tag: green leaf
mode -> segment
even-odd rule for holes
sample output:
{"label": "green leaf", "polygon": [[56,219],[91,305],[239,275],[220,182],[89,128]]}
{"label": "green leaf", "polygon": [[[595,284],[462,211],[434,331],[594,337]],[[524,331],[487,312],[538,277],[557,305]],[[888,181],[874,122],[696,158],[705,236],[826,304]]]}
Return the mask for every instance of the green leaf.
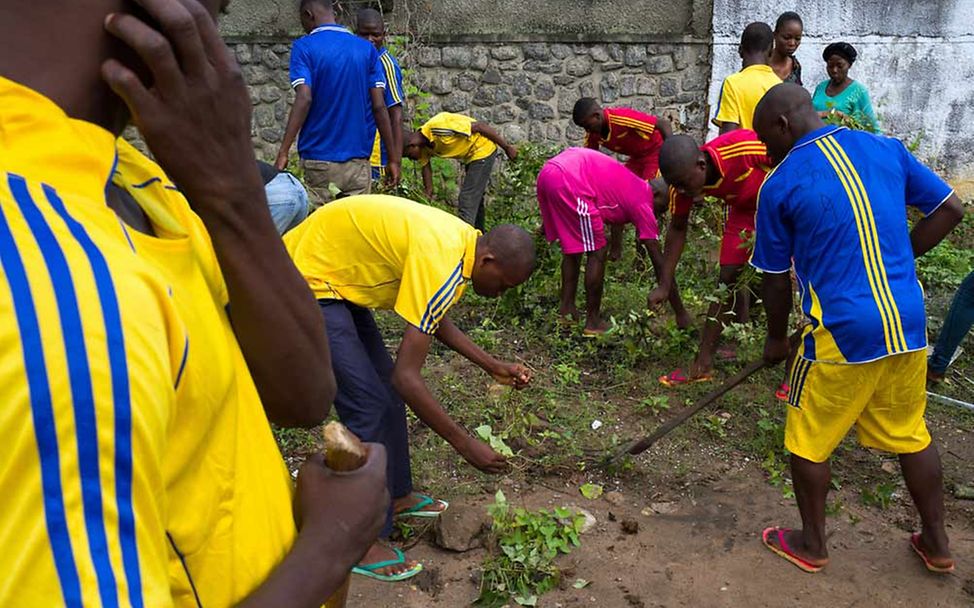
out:
{"label": "green leaf", "polygon": [[578,578],[573,584],[574,589],[582,589],[586,587],[590,584],[590,581],[580,578]]}
{"label": "green leaf", "polygon": [[579,489],[582,495],[589,500],[595,500],[602,496],[603,492],[603,486],[597,484],[587,483],[582,485]]}
{"label": "green leaf", "polygon": [[513,599],[520,605],[525,606],[537,606],[538,597],[535,595],[526,596],[517,596]]}

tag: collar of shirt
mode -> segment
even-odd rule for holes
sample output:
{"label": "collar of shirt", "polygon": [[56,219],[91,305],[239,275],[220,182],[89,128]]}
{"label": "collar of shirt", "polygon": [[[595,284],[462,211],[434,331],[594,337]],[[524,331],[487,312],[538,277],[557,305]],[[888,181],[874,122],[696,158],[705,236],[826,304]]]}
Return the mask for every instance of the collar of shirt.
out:
{"label": "collar of shirt", "polygon": [[826,125],[807,134],[795,142],[791,151],[792,151],[809,144],[821,138],[846,129],[846,127],[831,125]]}
{"label": "collar of shirt", "polygon": [[332,31],[351,34],[352,32],[347,28],[343,26],[336,24],[326,24],[317,27],[310,32],[309,35],[315,34],[319,32],[326,31]]}
{"label": "collar of shirt", "polygon": [[0,156],[0,163],[6,172],[41,181],[57,188],[69,183],[74,191],[100,195],[104,205],[104,193],[116,162],[115,135],[93,123],[71,118],[50,99],[31,89],[8,79],[0,77]]}
{"label": "collar of shirt", "polygon": [[742,69],[739,73],[750,72],[764,72],[774,74],[773,68],[769,65],[763,64],[755,64]]}
{"label": "collar of shirt", "polygon": [[471,230],[467,237],[466,247],[463,259],[462,275],[464,280],[468,280],[472,277],[472,273],[476,260],[476,254],[477,242],[482,233],[478,230]]}

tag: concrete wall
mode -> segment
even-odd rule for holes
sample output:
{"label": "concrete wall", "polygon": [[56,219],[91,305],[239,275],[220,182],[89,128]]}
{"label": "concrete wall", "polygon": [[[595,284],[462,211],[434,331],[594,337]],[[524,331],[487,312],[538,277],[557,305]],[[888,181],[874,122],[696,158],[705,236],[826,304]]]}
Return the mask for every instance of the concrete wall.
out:
{"label": "concrete wall", "polygon": [[[821,53],[828,43],[841,40],[854,44],[860,56],[850,75],[869,89],[884,132],[911,141],[920,136],[919,156],[957,181],[974,178],[974,104],[969,103],[974,94],[974,2],[967,0],[866,0],[842,3],[824,0],[799,2],[797,8],[805,23],[805,35],[797,55],[803,66],[803,81],[810,92],[826,76]],[[772,25],[780,12],[792,8],[771,0],[714,0],[714,37],[713,64],[709,97],[711,109],[715,107],[722,78],[741,67],[736,50],[742,28],[751,21],[763,20]]]}

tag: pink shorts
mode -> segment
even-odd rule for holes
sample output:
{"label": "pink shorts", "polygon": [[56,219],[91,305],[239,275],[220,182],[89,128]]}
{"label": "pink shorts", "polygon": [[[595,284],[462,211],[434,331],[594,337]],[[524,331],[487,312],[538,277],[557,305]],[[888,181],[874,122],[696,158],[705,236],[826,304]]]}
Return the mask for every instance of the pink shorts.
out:
{"label": "pink shorts", "polygon": [[625,162],[625,166],[633,173],[642,179],[649,181],[660,176],[659,170],[658,155],[649,157],[635,158],[631,157]]}
{"label": "pink shorts", "polygon": [[542,168],[537,181],[537,195],[546,238],[549,242],[558,241],[564,254],[569,255],[596,251],[606,246],[606,242],[603,220],[594,202],[586,201],[585,189],[578,186],[575,178],[556,165],[548,164]]}

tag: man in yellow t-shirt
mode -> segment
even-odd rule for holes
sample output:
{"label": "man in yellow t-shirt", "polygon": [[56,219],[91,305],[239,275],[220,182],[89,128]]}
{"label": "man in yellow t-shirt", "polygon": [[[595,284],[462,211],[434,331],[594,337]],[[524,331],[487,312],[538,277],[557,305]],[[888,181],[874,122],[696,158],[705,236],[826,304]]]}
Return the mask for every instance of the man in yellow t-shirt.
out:
{"label": "man in yellow t-shirt", "polygon": [[739,47],[739,54],[742,60],[742,70],[725,78],[721,90],[713,122],[720,130],[721,135],[739,128],[752,129],[754,112],[759,101],[770,88],[782,82],[770,66],[770,57],[774,42],[774,35],[770,25],[760,22],[754,22],[745,27]]}
{"label": "man in yellow t-shirt", "polygon": [[[8,322],[1,326],[0,379],[5,392],[0,420],[0,489],[6,497],[1,507],[0,606],[198,606],[205,596],[209,606],[321,605],[377,534],[384,509],[384,448],[374,445],[368,465],[350,477],[330,477],[318,457],[301,467],[297,504],[303,526],[296,536],[289,518],[269,524],[258,516],[259,504],[286,516],[290,496],[280,461],[247,472],[248,456],[227,445],[268,448],[267,427],[247,428],[262,415],[246,370],[250,368],[269,416],[309,423],[326,415],[334,388],[331,375],[318,372],[312,382],[289,388],[288,366],[312,367],[329,358],[319,312],[272,227],[249,139],[250,101],[237,65],[221,43],[212,17],[225,2],[142,2],[153,26],[119,10],[118,0],[82,3],[11,0],[3,4],[0,34],[23,53],[0,55],[0,306]],[[130,185],[161,205],[175,200],[149,194],[150,189],[176,190],[152,163],[130,162],[130,148],[116,149],[116,139],[132,115],[153,151],[203,219],[195,219],[184,203],[163,210],[118,204],[108,185],[116,162],[130,177],[147,168],[145,179]],[[117,58],[145,57],[144,69],[155,76],[152,91]],[[278,297],[248,296],[250,282],[263,283],[279,274]],[[182,425],[232,423],[238,423],[210,449],[211,428]],[[58,42],[64,61],[49,62],[48,38],[37,35],[40,27]],[[270,306],[279,315],[272,330],[254,323]],[[218,509],[190,510],[210,501],[209,483],[219,486]],[[150,29],[181,33],[175,46]],[[289,363],[269,361],[260,351],[293,360]],[[224,305],[230,299],[235,338]],[[220,571],[203,572],[203,563],[217,564]],[[204,157],[211,172],[198,170]],[[49,21],[51,9],[63,19]]]}
{"label": "man in yellow t-shirt", "polygon": [[426,198],[433,198],[432,168],[429,161],[434,157],[460,160],[465,169],[463,180],[458,197],[458,216],[479,230],[484,230],[485,215],[484,196],[499,146],[511,161],[517,157],[517,148],[512,145],[490,125],[461,114],[441,112],[425,123],[420,129],[405,135],[403,155],[420,163]]}
{"label": "man in yellow t-shirt", "polygon": [[[341,199],[320,209],[284,237],[288,251],[318,300],[326,322],[338,392],[334,404],[343,423],[364,440],[385,443],[389,455],[388,484],[394,501],[382,537],[391,532],[392,514],[435,517],[447,507],[447,503],[413,492],[404,404],[478,469],[494,474],[506,470],[506,459],[450,418],[425,385],[420,372],[434,337],[472,361],[500,382],[522,388],[531,378],[524,366],[501,362],[479,348],[447,318],[447,313],[463,294],[469,281],[477,294],[493,298],[526,281],[535,268],[535,253],[532,235],[513,225],[500,225],[485,235],[452,215],[432,207],[392,196],[364,195]],[[401,553],[376,543],[355,572],[385,581],[402,580],[418,573],[422,565],[407,561]],[[393,310],[408,323],[394,363],[391,358],[369,309]]]}

